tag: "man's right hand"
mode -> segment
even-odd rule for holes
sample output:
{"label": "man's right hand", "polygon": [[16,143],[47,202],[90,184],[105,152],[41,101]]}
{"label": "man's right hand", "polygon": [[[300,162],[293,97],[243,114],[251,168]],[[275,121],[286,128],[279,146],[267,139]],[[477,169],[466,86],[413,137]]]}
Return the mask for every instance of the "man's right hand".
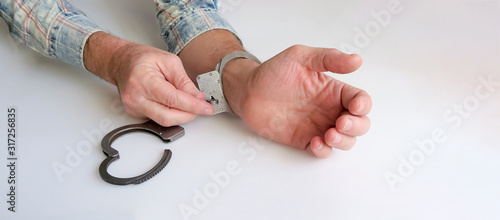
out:
{"label": "man's right hand", "polygon": [[214,111],[212,106],[204,100],[204,94],[199,91],[187,75],[179,58],[175,55],[156,48],[135,43],[118,38],[103,32],[97,32],[90,37],[85,46],[84,55],[85,66],[90,71],[118,87],[123,102],[127,113],[137,118],[149,118],[163,126],[171,126],[186,123],[195,119],[196,115],[211,115]]}

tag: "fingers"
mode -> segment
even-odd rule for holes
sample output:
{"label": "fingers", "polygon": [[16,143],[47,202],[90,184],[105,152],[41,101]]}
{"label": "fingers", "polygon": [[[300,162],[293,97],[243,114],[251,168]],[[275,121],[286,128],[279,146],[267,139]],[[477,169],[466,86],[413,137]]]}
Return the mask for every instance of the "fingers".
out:
{"label": "fingers", "polygon": [[[212,106],[204,100],[187,93],[179,89],[178,89],[168,82],[158,77],[159,78],[152,78],[151,81],[147,83],[146,89],[149,94],[149,98],[153,101],[161,104],[167,107],[176,109],[191,113],[205,115],[211,115],[214,111]],[[186,88],[186,83],[183,88]]]}
{"label": "fingers", "polygon": [[352,148],[356,142],[356,137],[366,134],[370,127],[371,123],[370,119],[365,116],[358,116],[350,114],[348,111],[344,111],[338,119],[337,119],[335,127],[331,128],[325,132],[325,143],[329,146],[339,149],[344,150],[348,150]]}
{"label": "fingers", "polygon": [[[191,112],[185,111],[171,107],[169,107],[164,104],[156,102],[157,101],[146,99],[144,96],[137,99],[132,104],[124,99],[125,108],[128,114],[136,118],[143,119],[149,118],[154,121],[163,126],[168,127],[172,126],[186,123],[191,121],[196,118],[197,114]],[[190,98],[197,99],[192,97]]]}
{"label": "fingers", "polygon": [[[362,63],[361,57],[355,54],[346,54],[336,49],[306,47],[308,46],[295,45],[285,51],[301,61],[303,65],[311,70],[322,72],[328,71],[336,73],[349,73],[358,69]],[[344,108],[349,109],[350,112],[355,115],[366,115],[371,110],[372,104],[370,96],[364,91],[346,84],[342,89],[342,100]]]}
{"label": "fingers", "polygon": [[356,142],[356,137],[347,135],[340,132],[335,128],[331,128],[326,132],[325,137],[325,142],[328,146],[339,149],[344,150],[349,150],[353,147]]}
{"label": "fingers", "polygon": [[132,105],[129,101],[127,101],[131,99],[123,99],[125,107],[126,112],[130,115],[136,118],[141,119],[146,119],[148,118],[154,121],[163,126],[168,127],[183,124],[191,121],[195,119],[197,115],[189,112],[187,112],[173,108],[170,108],[164,105],[151,100],[149,100],[142,96],[134,100]]}
{"label": "fingers", "polygon": [[343,134],[339,132],[334,128],[332,128],[326,132],[325,140],[318,136],[312,138],[309,144],[307,145],[305,150],[313,156],[322,159],[330,157],[333,151],[333,147],[342,150],[349,150],[355,145],[356,141],[356,137]]}
{"label": "fingers", "polygon": [[133,110],[127,106],[125,106],[125,109],[127,113],[133,117],[137,118],[138,119],[144,119],[142,120],[148,119],[148,117],[142,113],[138,112],[137,112]]}
{"label": "fingers", "polygon": [[186,123],[193,120],[198,114],[205,115],[209,115],[213,114],[213,107],[208,103],[202,98],[194,96],[176,88],[162,77],[157,74],[150,74],[140,79],[140,83],[129,83],[127,89],[121,93],[123,102],[128,113],[137,118],[144,118],[145,116],[153,120],[163,126],[172,126]]}
{"label": "fingers", "polygon": [[169,71],[164,71],[162,70],[165,77],[167,81],[171,82],[174,87],[191,95],[199,99],[204,99],[205,97],[204,93],[203,93],[197,89],[197,88],[193,82],[188,76],[183,66],[181,61],[176,57],[177,59],[176,60],[172,60],[169,64]]}
{"label": "fingers", "polygon": [[365,134],[368,130],[370,126],[370,119],[365,116],[359,116],[351,115],[348,111],[344,111],[341,115],[336,122],[336,126],[327,130],[324,136],[324,140],[319,137],[313,137],[310,142],[308,146],[306,146],[306,150],[314,156],[320,158],[326,158],[330,156],[332,152],[332,148],[335,148],[343,150],[349,150],[355,145],[356,141],[356,136],[360,136]]}
{"label": "fingers", "polygon": [[312,155],[318,158],[325,159],[323,158],[327,158],[332,154],[333,150],[332,147],[328,146],[324,141],[323,139],[317,136],[318,137],[313,137],[310,142],[306,148],[306,151]]}
{"label": "fingers", "polygon": [[365,115],[369,113],[371,109],[372,105],[372,101],[370,96],[369,96],[367,92],[346,84],[347,85],[344,85],[341,91],[342,103],[343,107],[349,110],[350,113],[354,115]]}
{"label": "fingers", "polygon": [[288,49],[288,51],[295,55],[299,60],[304,61],[303,64],[311,70],[320,72],[324,72],[329,71],[335,73],[349,73],[354,71],[358,69],[362,64],[362,60],[360,56],[355,54],[346,54],[336,49],[326,48],[316,48],[297,45]]}
{"label": "fingers", "polygon": [[140,107],[142,111],[146,116],[159,124],[163,126],[168,127],[175,125],[183,124],[191,121],[195,119],[197,115],[195,114],[167,107],[161,104],[148,100],[144,100]]}
{"label": "fingers", "polygon": [[213,108],[208,102],[204,101],[205,95],[198,90],[192,81],[188,77],[180,59],[176,55],[151,47],[137,44],[133,47],[128,47],[123,56],[119,57],[116,63],[119,64],[125,63],[128,65],[117,65],[116,72],[116,83],[121,95],[123,103],[128,113],[133,116],[139,118],[146,116],[164,126],[168,126],[185,123],[194,119],[198,114],[207,115],[213,114]]}
{"label": "fingers", "polygon": [[352,115],[348,112],[346,111],[341,114],[341,116],[337,119],[335,127],[338,132],[345,135],[352,136],[359,136],[363,135],[367,133],[370,127],[371,123],[370,119],[366,116],[358,116]]}

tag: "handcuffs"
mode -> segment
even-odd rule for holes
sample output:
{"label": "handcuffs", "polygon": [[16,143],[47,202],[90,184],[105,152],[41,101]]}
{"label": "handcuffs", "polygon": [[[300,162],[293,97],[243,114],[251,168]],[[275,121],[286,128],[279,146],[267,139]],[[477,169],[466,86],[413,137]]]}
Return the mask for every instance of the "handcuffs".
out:
{"label": "handcuffs", "polygon": [[108,169],[109,165],[120,158],[119,153],[117,150],[111,147],[111,143],[119,137],[125,134],[138,131],[147,131],[161,138],[164,142],[169,143],[178,139],[185,134],[184,128],[180,126],[166,127],[159,125],[153,121],[148,121],[142,124],[135,124],[123,126],[113,130],[104,137],[101,143],[103,153],[107,156],[101,164],[99,168],[99,172],[102,179],[107,182],[112,184],[119,185],[139,184],[148,180],[160,172],[168,163],[172,155],[171,150],[165,149],[162,157],[158,163],[153,168],[141,175],[128,178],[120,178],[110,175],[107,169]]}
{"label": "handcuffs", "polygon": [[[154,134],[167,143],[173,142],[181,137],[185,134],[184,128],[180,126],[164,127],[150,120],[144,123],[128,125],[117,128],[105,135],[101,143],[103,153],[107,156],[100,165],[99,170],[100,175],[103,180],[111,184],[120,185],[139,184],[144,182],[153,177],[166,167],[172,156],[171,150],[165,149],[162,157],[158,163],[152,168],[143,174],[134,177],[124,178],[116,177],[108,173],[108,167],[112,163],[120,158],[118,151],[111,147],[112,142],[122,135],[133,132],[144,131]],[[200,91],[205,94],[205,100],[211,104],[214,108],[213,115],[225,112],[233,112],[224,95],[222,83],[222,70],[227,63],[233,59],[238,58],[243,58],[250,59],[259,63],[261,62],[254,56],[248,52],[238,51],[225,56],[217,65],[214,71],[213,71],[196,76]]]}

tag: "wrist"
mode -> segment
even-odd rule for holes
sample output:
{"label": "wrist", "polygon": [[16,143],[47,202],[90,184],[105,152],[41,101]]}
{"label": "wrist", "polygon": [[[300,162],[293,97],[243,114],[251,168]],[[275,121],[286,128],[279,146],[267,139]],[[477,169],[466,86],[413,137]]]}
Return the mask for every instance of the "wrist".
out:
{"label": "wrist", "polygon": [[244,119],[245,111],[244,113],[245,105],[246,101],[249,94],[249,87],[252,75],[255,73],[260,64],[252,60],[243,58],[239,58],[231,60],[227,63],[222,71],[222,83],[224,91],[225,96],[234,113],[240,117]]}
{"label": "wrist", "polygon": [[195,82],[198,75],[211,71],[213,71],[217,64],[219,62],[227,55],[236,51],[244,51],[243,47],[237,37],[232,33],[226,30],[215,29],[204,33],[194,39],[185,46],[178,55],[182,61],[185,69],[190,78]]}
{"label": "wrist", "polygon": [[86,69],[91,72],[105,80],[115,85],[116,85],[116,77],[117,76],[113,75],[112,66],[114,65],[113,58],[120,53],[119,51],[127,45],[131,44],[132,42],[125,40],[101,31],[93,34],[89,37],[85,45],[84,52],[84,64]]}

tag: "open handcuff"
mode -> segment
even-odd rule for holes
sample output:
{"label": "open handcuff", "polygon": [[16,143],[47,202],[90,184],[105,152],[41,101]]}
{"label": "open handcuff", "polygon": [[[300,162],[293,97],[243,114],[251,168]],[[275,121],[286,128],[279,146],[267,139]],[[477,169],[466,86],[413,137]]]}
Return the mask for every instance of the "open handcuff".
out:
{"label": "open handcuff", "polygon": [[[111,147],[112,142],[122,135],[133,132],[142,131],[149,132],[157,136],[166,143],[174,142],[185,134],[184,128],[180,126],[164,127],[151,120],[141,124],[135,124],[123,126],[115,129],[106,135],[101,142],[103,153],[107,156],[101,164],[99,168],[100,175],[103,180],[111,184],[120,185],[139,184],[144,182],[153,177],[166,167],[172,156],[172,151],[168,149],[164,149],[164,154],[160,160],[154,167],[143,174],[134,177],[124,178],[116,177],[108,173],[108,167],[112,163],[120,158],[118,151]],[[248,52],[238,51],[225,56],[217,65],[214,71],[196,76],[200,91],[205,94],[205,100],[213,106],[215,111],[213,115],[225,112],[233,113],[224,95],[222,84],[222,70],[227,63],[233,59],[238,58],[244,58],[253,60],[260,63],[258,59]]]}

